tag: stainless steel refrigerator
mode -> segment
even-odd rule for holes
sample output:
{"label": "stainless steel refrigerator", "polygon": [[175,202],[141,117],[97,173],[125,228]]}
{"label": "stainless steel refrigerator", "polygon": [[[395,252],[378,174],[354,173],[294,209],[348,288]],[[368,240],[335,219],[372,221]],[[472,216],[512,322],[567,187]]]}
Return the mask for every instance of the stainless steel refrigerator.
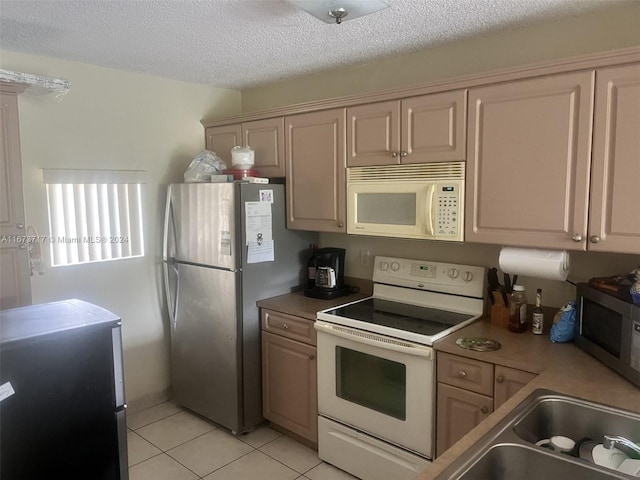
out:
{"label": "stainless steel refrigerator", "polygon": [[0,311],[0,478],[27,480],[57,479],[64,480],[128,480],[127,437],[120,318],[105,309],[80,300],[67,300]]}
{"label": "stainless steel refrigerator", "polygon": [[257,300],[287,293],[302,285],[309,245],[317,241],[317,234],[286,229],[285,196],[284,184],[216,183],[173,184],[169,186],[166,205],[163,254],[166,296],[171,326],[171,366],[173,397],[175,402],[227,428],[236,434],[248,431],[262,421],[260,323]]}

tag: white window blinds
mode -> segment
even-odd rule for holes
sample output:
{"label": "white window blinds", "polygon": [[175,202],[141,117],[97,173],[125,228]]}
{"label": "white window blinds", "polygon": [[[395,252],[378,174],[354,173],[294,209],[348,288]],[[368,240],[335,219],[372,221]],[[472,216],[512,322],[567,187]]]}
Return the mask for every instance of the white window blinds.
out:
{"label": "white window blinds", "polygon": [[144,256],[142,201],[145,171],[86,170],[43,169],[47,195],[50,233],[51,266],[60,266]]}

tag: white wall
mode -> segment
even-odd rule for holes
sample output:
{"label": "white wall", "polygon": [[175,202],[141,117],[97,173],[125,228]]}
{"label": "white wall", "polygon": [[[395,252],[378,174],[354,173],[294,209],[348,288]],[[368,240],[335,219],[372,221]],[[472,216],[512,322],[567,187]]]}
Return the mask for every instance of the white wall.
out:
{"label": "white wall", "polygon": [[369,92],[429,82],[566,57],[640,45],[640,2],[622,4],[611,2],[610,8],[589,14],[537,23],[524,27],[495,32],[465,39],[404,55],[395,55],[376,61],[306,75],[242,91],[243,112],[247,112],[340,96]]}
{"label": "white wall", "polygon": [[209,116],[237,114],[240,110],[240,92],[203,86],[54,59],[0,51],[0,68],[67,79],[71,82],[71,90],[60,103],[24,96],[19,97],[19,107],[26,223],[35,227],[41,235],[48,235],[47,207],[41,168],[60,168],[133,169],[147,171],[144,208],[145,257],[139,258],[67,267],[49,268],[48,253],[45,249],[47,266],[44,276],[32,276],[33,303],[39,303],[71,298],[80,298],[107,308],[122,317],[127,402],[134,408],[158,401],[170,385],[168,320],[165,312],[161,270],[161,233],[166,184],[182,181],[182,175],[191,160],[204,146],[204,131],[199,119]]}

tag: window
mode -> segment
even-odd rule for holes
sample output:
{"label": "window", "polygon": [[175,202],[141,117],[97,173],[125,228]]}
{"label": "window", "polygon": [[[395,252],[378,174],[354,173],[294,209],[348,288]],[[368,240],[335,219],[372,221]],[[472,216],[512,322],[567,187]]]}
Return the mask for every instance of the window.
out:
{"label": "window", "polygon": [[43,173],[47,196],[49,219],[49,239],[52,266],[63,266],[144,256],[144,250],[142,216],[142,196],[145,172],[139,171],[85,170],[45,169]]}

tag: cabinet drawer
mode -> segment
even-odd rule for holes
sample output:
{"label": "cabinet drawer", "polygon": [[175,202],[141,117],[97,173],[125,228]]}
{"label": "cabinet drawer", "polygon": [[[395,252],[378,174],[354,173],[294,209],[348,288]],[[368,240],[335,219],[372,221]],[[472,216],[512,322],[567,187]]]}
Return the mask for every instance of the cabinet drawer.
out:
{"label": "cabinet drawer", "polygon": [[312,345],[316,346],[316,332],[314,328],[314,322],[307,319],[286,314],[269,310],[262,309],[261,316],[262,329],[276,334]]}
{"label": "cabinet drawer", "polygon": [[437,381],[489,396],[493,396],[494,380],[494,365],[492,364],[454,355],[443,353],[438,353],[437,360]]}

